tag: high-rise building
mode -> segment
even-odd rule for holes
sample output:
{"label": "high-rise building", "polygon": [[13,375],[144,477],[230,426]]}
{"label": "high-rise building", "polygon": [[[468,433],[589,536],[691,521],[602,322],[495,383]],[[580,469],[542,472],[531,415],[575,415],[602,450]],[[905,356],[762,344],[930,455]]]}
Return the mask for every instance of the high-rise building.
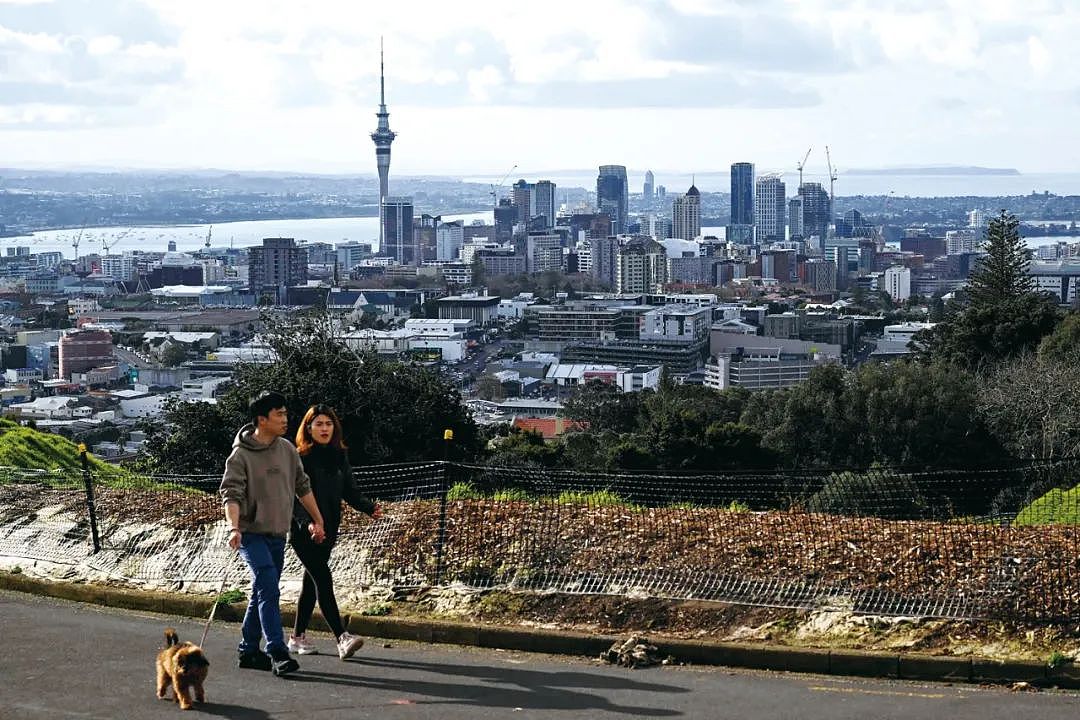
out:
{"label": "high-rise building", "polygon": [[382,203],[380,221],[382,242],[379,254],[391,258],[400,265],[412,264],[416,262],[415,244],[413,234],[413,201],[411,197],[387,196]]}
{"label": "high-rise building", "polygon": [[661,292],[667,280],[667,256],[664,247],[649,237],[635,236],[618,249],[616,256],[615,271],[615,285],[617,293],[642,293]]}
{"label": "high-rise building", "polygon": [[495,238],[498,242],[508,242],[512,239],[513,233],[513,227],[516,223],[517,219],[517,209],[510,198],[501,198],[498,205],[494,210],[494,216]]}
{"label": "high-rise building", "polygon": [[[377,113],[378,123],[376,131],[371,134],[376,150],[377,167],[380,181],[380,196],[380,209],[388,196],[388,178],[391,150],[391,144],[397,135],[389,129],[388,119],[389,115],[385,101],[385,90],[383,52],[382,45],[380,40],[380,100],[379,109]],[[385,224],[380,223],[380,252],[384,251],[384,237],[382,233]]]}
{"label": "high-rise building", "polygon": [[701,200],[700,193],[695,185],[691,185],[685,195],[674,199],[672,209],[672,237],[684,240],[693,240],[701,234]]}
{"label": "high-rise building", "polygon": [[61,379],[70,380],[73,373],[80,373],[109,364],[113,361],[113,345],[110,332],[102,330],[80,330],[62,335],[59,340],[59,375]]}
{"label": "high-rise building", "polygon": [[521,179],[512,185],[512,192],[513,204],[517,211],[515,222],[518,224],[527,225],[530,219],[534,216],[535,212],[533,186],[524,179]]}
{"label": "high-rise building", "polygon": [[788,235],[791,240],[799,240],[805,238],[805,231],[803,219],[803,198],[800,194],[788,200]]}
{"label": "high-rise building", "polygon": [[464,228],[462,220],[444,223],[439,223],[436,230],[436,259],[440,261],[458,260],[464,240]]}
{"label": "high-rise building", "polygon": [[645,178],[643,186],[643,199],[647,204],[651,203],[654,198],[655,192],[655,180],[653,172],[651,170],[647,170],[645,174]]}
{"label": "high-rise building", "polygon": [[531,274],[535,274],[553,270],[557,271],[562,269],[563,256],[561,235],[542,232],[530,232],[526,239],[526,271]]}
{"label": "high-rise building", "polygon": [[606,237],[594,237],[589,240],[590,248],[590,271],[593,278],[610,285],[614,285],[616,273],[615,269],[617,254],[620,243],[618,238],[613,236]]}
{"label": "high-rise building", "polygon": [[533,187],[533,216],[540,216],[544,218],[544,228],[550,228],[555,227],[556,221],[556,184],[547,180],[539,180]]}
{"label": "high-rise building", "polygon": [[755,184],[755,200],[754,205],[756,233],[756,239],[758,243],[781,241],[785,239],[786,188],[784,183],[779,175],[766,175],[758,179]]}
{"label": "high-rise building", "polygon": [[884,289],[894,301],[899,302],[905,301],[911,297],[911,272],[909,268],[898,266],[893,266],[886,269],[884,273]]}
{"label": "high-rise building", "polygon": [[805,237],[816,236],[824,240],[828,235],[828,228],[831,221],[831,200],[827,192],[820,183],[812,182],[802,183],[798,190],[798,194],[802,199],[802,219],[803,233]]}
{"label": "high-rise building", "polygon": [[651,213],[640,217],[640,233],[649,236],[658,241],[664,240],[673,237],[672,232],[672,222],[668,219]]}
{"label": "high-rise building", "polygon": [[261,246],[248,248],[248,280],[250,289],[257,293],[264,290],[277,290],[281,288],[305,284],[307,280],[307,250],[297,246],[294,238],[264,238]]}
{"label": "high-rise building", "polygon": [[625,233],[628,225],[628,211],[629,207],[627,174],[625,166],[617,165],[604,165],[599,167],[599,171],[596,194],[598,211],[607,214],[612,218],[616,234]]}
{"label": "high-rise building", "polygon": [[754,201],[754,164],[746,162],[739,162],[731,165],[730,172],[731,205],[730,224],[735,225],[751,225],[755,222]]}
{"label": "high-rise building", "polygon": [[346,273],[356,266],[360,264],[364,259],[372,254],[372,247],[370,243],[362,243],[357,241],[343,242],[336,245],[337,261],[340,270]]}

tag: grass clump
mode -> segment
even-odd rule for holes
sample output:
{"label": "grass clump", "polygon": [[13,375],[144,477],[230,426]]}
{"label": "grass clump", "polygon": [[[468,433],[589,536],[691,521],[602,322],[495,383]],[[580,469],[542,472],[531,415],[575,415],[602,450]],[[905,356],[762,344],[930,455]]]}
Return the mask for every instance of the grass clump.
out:
{"label": "grass clump", "polygon": [[230,589],[219,594],[215,600],[216,603],[220,605],[226,605],[246,601],[246,596],[240,589]]}
{"label": "grass clump", "polygon": [[511,502],[530,501],[534,499],[529,493],[522,489],[518,488],[508,488],[493,492],[492,499],[496,501]]}
{"label": "grass clump", "polygon": [[467,500],[476,500],[483,499],[483,494],[472,482],[458,482],[451,486],[446,495],[448,501]]}
{"label": "grass clump", "polygon": [[559,504],[572,504],[587,505],[591,507],[606,507],[613,506],[634,507],[631,503],[615,492],[608,490],[590,492],[578,491],[564,491],[559,494],[556,499]]}
{"label": "grass clump", "polygon": [[391,604],[387,602],[380,602],[376,603],[372,603],[361,610],[360,614],[364,616],[382,616],[389,615],[392,610]]}

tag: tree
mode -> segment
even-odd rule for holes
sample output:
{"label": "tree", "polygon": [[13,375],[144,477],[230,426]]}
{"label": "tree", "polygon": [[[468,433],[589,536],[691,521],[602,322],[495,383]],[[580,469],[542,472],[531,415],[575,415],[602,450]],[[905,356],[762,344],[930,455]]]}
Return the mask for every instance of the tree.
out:
{"label": "tree", "polygon": [[1062,322],[1050,334],[1043,338],[1038,347],[1038,353],[1040,360],[1075,360],[1080,358],[1080,312],[1074,311],[1068,313]]}
{"label": "tree", "polygon": [[494,401],[501,401],[505,399],[505,392],[503,387],[499,380],[493,376],[488,374],[483,374],[476,382],[476,388],[478,396],[483,400]]}
{"label": "tree", "polygon": [[987,230],[986,255],[977,261],[976,268],[969,280],[967,290],[971,305],[976,308],[991,306],[1010,298],[1016,298],[1034,291],[1034,282],[1029,273],[1030,259],[1027,249],[1019,233],[1019,220],[1014,215],[1003,209],[999,215],[991,220]]}
{"label": "tree", "polygon": [[[311,404],[324,403],[334,407],[342,421],[351,460],[356,465],[442,458],[444,450],[443,429],[453,429],[452,457],[473,459],[481,452],[478,429],[461,404],[459,392],[426,368],[382,359],[372,352],[356,352],[343,342],[335,323],[326,316],[267,316],[263,318],[265,340],[278,359],[272,364],[241,364],[234,370],[232,386],[211,411],[193,418],[191,408],[174,404],[163,413],[166,423],[178,434],[150,447],[150,461],[165,472],[220,472],[236,429],[246,421],[247,399],[263,389],[273,389],[287,396],[292,437],[303,414]],[[184,449],[189,446],[195,449],[188,455]]]}
{"label": "tree", "polygon": [[584,424],[592,432],[612,431],[616,433],[630,432],[637,427],[637,416],[641,408],[641,395],[634,393],[624,393],[619,388],[599,380],[591,380],[579,389],[565,404],[565,413],[568,418]]}
{"label": "tree", "polygon": [[186,402],[176,397],[165,401],[161,414],[164,421],[145,424],[147,435],[141,465],[149,472],[165,474],[187,474],[220,473],[229,454],[239,419],[227,412],[219,405],[202,402]]}
{"label": "tree", "polygon": [[161,362],[164,367],[176,367],[187,360],[187,353],[184,347],[178,343],[170,343],[161,354]]}

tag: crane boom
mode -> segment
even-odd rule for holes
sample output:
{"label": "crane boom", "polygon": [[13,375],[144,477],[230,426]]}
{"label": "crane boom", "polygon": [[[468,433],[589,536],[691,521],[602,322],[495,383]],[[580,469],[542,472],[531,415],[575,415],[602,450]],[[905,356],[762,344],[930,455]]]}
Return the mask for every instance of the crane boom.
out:
{"label": "crane boom", "polygon": [[832,207],[834,199],[834,193],[835,181],[839,178],[832,164],[828,146],[826,144],[825,149],[826,153],[830,184],[830,191],[829,195],[830,203],[830,207]]}
{"label": "crane boom", "polygon": [[797,163],[797,169],[799,173],[799,187],[801,188],[803,184],[803,171],[808,158],[812,150],[811,146],[806,152],[801,162]]}
{"label": "crane boom", "polygon": [[504,175],[498,184],[492,184],[491,187],[490,194],[492,198],[492,206],[498,206],[498,192],[505,183],[507,179],[514,171],[519,166],[515,163]]}

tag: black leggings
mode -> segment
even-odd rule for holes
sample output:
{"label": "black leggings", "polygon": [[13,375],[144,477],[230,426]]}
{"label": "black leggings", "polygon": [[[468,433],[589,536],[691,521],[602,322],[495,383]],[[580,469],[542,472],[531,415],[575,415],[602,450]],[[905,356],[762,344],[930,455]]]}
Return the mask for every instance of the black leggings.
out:
{"label": "black leggings", "polygon": [[294,635],[298,636],[304,633],[309,623],[317,600],[323,616],[335,637],[340,637],[344,630],[333,589],[333,580],[328,564],[331,550],[330,546],[301,541],[292,543],[292,547],[306,570],[303,577],[302,586],[298,601],[294,631]]}

